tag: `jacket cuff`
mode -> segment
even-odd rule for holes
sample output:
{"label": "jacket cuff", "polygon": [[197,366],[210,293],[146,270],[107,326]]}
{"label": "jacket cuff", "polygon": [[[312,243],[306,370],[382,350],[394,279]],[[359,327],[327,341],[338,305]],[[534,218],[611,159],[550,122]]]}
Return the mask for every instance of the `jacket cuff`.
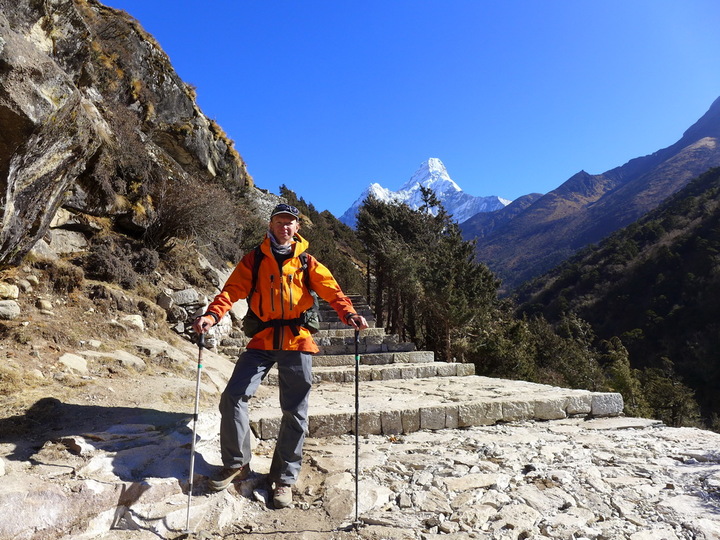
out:
{"label": "jacket cuff", "polygon": [[211,311],[207,311],[201,316],[211,316],[214,320],[216,325],[219,321],[220,320],[219,316],[215,313]]}

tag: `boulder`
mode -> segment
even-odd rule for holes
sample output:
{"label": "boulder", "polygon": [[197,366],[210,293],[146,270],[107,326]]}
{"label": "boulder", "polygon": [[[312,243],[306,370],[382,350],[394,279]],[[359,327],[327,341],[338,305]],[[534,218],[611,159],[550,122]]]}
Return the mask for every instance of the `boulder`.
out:
{"label": "boulder", "polygon": [[0,300],[0,320],[12,320],[17,318],[21,315],[21,310],[19,304],[14,300]]}
{"label": "boulder", "polygon": [[75,372],[79,374],[84,375],[88,374],[88,370],[87,363],[86,359],[81,356],[74,354],[70,353],[66,353],[61,356],[58,361],[61,364],[71,371]]}

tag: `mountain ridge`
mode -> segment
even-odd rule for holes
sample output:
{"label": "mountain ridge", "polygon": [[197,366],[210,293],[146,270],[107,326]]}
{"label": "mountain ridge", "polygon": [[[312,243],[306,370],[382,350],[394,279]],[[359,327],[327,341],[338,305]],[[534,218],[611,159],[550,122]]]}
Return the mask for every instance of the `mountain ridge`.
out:
{"label": "mountain ridge", "polygon": [[581,170],[558,187],[539,198],[509,219],[503,220],[503,228],[489,228],[475,225],[487,220],[469,220],[460,225],[466,239],[477,239],[477,254],[502,280],[506,292],[552,268],[586,245],[598,242],[612,232],[633,222],[708,169],[720,165],[720,148],[717,143],[720,132],[720,99],[717,99],[702,117],[690,127],[676,143],[649,155],[632,159],[623,165],[596,176]]}
{"label": "mountain ridge", "polygon": [[[500,538],[557,534],[616,537],[626,534],[697,537],[717,531],[717,513],[707,511],[719,481],[705,472],[717,462],[717,434],[625,419],[609,424],[572,418],[551,422],[513,422],[492,427],[364,437],[361,509],[377,509],[360,529],[344,530],[352,510],[351,437],[308,442],[308,459],[293,508],[269,512],[264,476],[256,475],[222,493],[191,498],[186,481],[193,420],[198,421],[197,486],[202,491],[210,465],[219,464],[217,403],[235,361],[195,347],[177,334],[205,307],[230,268],[199,257],[195,249],[219,240],[180,239],[169,244],[163,256],[134,241],[173,215],[202,229],[204,216],[227,224],[227,215],[217,214],[221,201],[248,208],[227,229],[247,228],[251,217],[258,217],[257,232],[265,234],[267,214],[278,198],[255,188],[243,162],[219,127],[199,112],[191,88],[180,81],[161,52],[128,16],[89,0],[50,2],[0,0],[0,84],[0,109],[0,165],[14,172],[7,183],[18,196],[5,200],[9,225],[2,278],[8,319],[1,323],[0,403],[3,407],[0,447],[0,538],[157,538],[161,535],[236,538],[252,536],[278,540],[293,536],[350,538],[464,536],[478,534]],[[54,153],[40,143],[36,133],[73,150],[77,167],[42,167]],[[519,380],[511,404],[495,404],[520,419],[541,406],[528,399]],[[458,422],[453,398],[446,408],[426,407],[423,422]],[[203,202],[199,195],[219,185],[211,204],[179,207],[159,198],[175,185],[175,201]],[[37,239],[55,252],[55,258],[32,255],[19,266],[11,266]],[[271,466],[272,445],[256,444],[253,468]],[[144,275],[137,288],[125,283],[131,272]],[[113,267],[118,274],[101,279],[92,272]],[[200,411],[192,414],[193,389],[199,391]],[[185,504],[196,531],[187,532]],[[244,247],[234,235],[226,240],[234,249]],[[15,217],[12,208],[37,212]],[[58,123],[63,118],[77,118],[75,125]],[[12,236],[31,227],[33,235]],[[30,54],[42,42],[48,49]],[[55,171],[63,181],[51,183]],[[239,240],[253,241],[248,231]],[[382,381],[361,381],[365,387]]]}

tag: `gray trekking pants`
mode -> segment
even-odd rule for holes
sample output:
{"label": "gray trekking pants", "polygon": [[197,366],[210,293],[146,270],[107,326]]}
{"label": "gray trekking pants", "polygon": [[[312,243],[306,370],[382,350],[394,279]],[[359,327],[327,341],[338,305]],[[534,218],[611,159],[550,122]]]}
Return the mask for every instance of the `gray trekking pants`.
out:
{"label": "gray trekking pants", "polygon": [[220,432],[221,454],[224,467],[234,468],[249,464],[251,457],[251,437],[248,413],[248,401],[254,394],[272,366],[277,363],[279,377],[279,389],[282,418],[269,476],[270,482],[292,485],[297,481],[301,465],[303,444],[308,430],[308,400],[312,382],[312,355],[306,352],[248,349],[240,355],[220,401],[221,423]]}

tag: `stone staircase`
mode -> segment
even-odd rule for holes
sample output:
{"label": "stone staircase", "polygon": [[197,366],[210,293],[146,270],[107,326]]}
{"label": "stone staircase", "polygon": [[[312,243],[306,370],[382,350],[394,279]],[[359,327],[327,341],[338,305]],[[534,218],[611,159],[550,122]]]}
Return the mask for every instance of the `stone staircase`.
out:
{"label": "stone staircase", "polygon": [[[382,328],[376,328],[374,317],[366,301],[361,296],[351,296],[354,306],[368,321],[371,327],[361,332],[358,345],[359,361],[359,433],[393,435],[427,429],[458,428],[507,422],[531,420],[550,420],[578,416],[617,416],[622,414],[623,402],[620,394],[567,389],[532,383],[476,376],[473,364],[436,362],[432,351],[416,351],[412,343],[402,343],[397,336],[386,334]],[[339,320],[336,313],[325,303],[321,301],[321,329],[314,337],[321,351],[313,359],[314,386],[310,397],[309,430],[310,437],[322,437],[352,433],[354,429],[355,401],[355,332]],[[251,426],[258,439],[272,439],[277,437],[281,419],[277,391],[277,371],[272,369],[251,404]]]}

